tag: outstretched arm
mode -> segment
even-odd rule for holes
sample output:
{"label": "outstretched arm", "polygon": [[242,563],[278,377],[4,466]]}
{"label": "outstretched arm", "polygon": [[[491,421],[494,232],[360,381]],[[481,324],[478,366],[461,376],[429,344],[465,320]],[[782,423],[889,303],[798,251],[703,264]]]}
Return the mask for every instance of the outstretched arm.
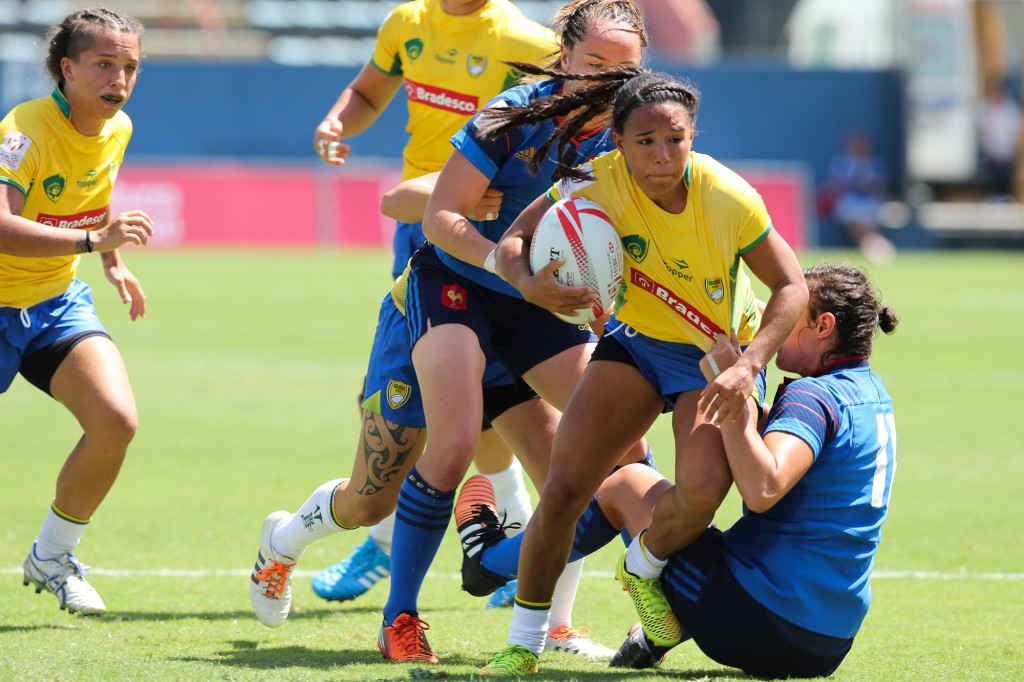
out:
{"label": "outstretched arm", "polygon": [[356,77],[343,91],[317,127],[314,136],[314,147],[318,155],[327,164],[337,166],[345,165],[345,158],[350,154],[351,146],[340,141],[364,131],[372,125],[392,100],[403,82],[401,77],[383,73],[369,61]]}
{"label": "outstretched arm", "polygon": [[722,373],[704,389],[698,408],[708,419],[717,413],[716,423],[737,417],[746,406],[746,401],[753,391],[755,377],[775,354],[802,314],[808,298],[808,291],[797,257],[785,240],[773,229],[759,244],[743,255],[743,259],[754,275],[770,289],[770,296],[764,311],[759,331],[734,365]]}

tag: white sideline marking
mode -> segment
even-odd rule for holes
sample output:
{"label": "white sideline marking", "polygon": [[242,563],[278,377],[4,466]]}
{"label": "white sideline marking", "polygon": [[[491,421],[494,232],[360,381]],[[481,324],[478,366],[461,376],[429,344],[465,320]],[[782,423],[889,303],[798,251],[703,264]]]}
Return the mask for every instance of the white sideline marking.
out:
{"label": "white sideline marking", "polygon": [[[115,569],[91,568],[88,574],[112,577],[154,577],[179,578],[242,577],[251,575],[251,570],[233,569],[210,570],[172,569]],[[894,579],[935,580],[945,581],[958,580],[1016,581],[1024,580],[1024,573],[978,573],[964,572],[948,573],[925,571],[879,571],[874,572],[870,578],[878,580]],[[584,571],[582,577],[589,578],[614,579],[614,571]],[[431,573],[427,577],[454,580],[461,580],[460,573]],[[311,578],[319,572],[311,570],[295,570],[292,576],[304,578]],[[23,571],[22,567],[0,569],[0,575],[21,575]]]}

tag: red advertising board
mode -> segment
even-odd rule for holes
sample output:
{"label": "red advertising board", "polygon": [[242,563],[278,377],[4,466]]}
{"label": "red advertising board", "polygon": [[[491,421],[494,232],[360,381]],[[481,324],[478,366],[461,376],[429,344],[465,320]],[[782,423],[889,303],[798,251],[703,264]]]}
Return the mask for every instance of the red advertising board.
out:
{"label": "red advertising board", "polygon": [[[113,200],[113,212],[138,208],[151,214],[157,231],[152,245],[357,246],[390,246],[394,223],[379,214],[380,197],[401,180],[397,169],[337,169],[282,165],[221,163],[163,164],[136,165],[128,163],[120,172]],[[736,164],[735,168],[761,192],[777,230],[797,249],[812,245],[808,237],[808,183],[806,174],[798,167]]]}

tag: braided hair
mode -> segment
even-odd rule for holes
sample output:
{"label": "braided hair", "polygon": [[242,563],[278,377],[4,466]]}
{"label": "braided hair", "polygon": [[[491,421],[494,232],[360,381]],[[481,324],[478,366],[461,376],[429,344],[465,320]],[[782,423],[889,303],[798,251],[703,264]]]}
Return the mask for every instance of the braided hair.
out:
{"label": "braided hair", "polygon": [[615,66],[592,74],[567,74],[518,62],[512,66],[529,73],[567,80],[585,81],[586,85],[574,91],[534,101],[522,107],[503,107],[486,109],[481,112],[477,124],[478,131],[487,139],[494,139],[519,126],[533,124],[564,116],[551,137],[535,152],[528,168],[535,173],[540,169],[553,145],[558,144],[558,173],[563,177],[587,179],[587,174],[572,167],[565,159],[575,161],[575,156],[569,154],[571,142],[587,124],[610,112],[612,129],[621,134],[630,115],[637,107],[665,102],[678,102],[686,108],[691,124],[695,124],[700,97],[696,86],[664,73],[654,72],[638,67]]}
{"label": "braided hair", "polygon": [[48,48],[44,64],[48,72],[59,88],[63,89],[64,79],[61,63],[64,56],[76,61],[81,54],[90,47],[97,34],[107,31],[132,35],[138,38],[140,45],[144,32],[144,27],[136,18],[105,8],[95,8],[80,10],[66,16],[60,24],[51,27],[47,34]]}

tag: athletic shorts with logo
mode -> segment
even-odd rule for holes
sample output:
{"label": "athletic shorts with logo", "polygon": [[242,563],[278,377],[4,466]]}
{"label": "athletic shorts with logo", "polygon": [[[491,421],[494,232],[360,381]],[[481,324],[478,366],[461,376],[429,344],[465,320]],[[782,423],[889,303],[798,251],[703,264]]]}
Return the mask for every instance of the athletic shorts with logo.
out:
{"label": "athletic shorts with logo", "polygon": [[[591,360],[619,360],[634,365],[660,394],[665,402],[664,412],[671,412],[679,395],[684,392],[704,388],[708,383],[699,367],[699,361],[706,353],[698,347],[690,344],[658,340],[637,332],[627,325],[618,321],[613,313],[605,327],[605,332]],[[762,368],[755,379],[754,399],[759,406],[763,403],[766,390],[766,369]],[[622,355],[623,350],[628,354],[628,359]]]}
{"label": "athletic shorts with logo", "polygon": [[429,327],[447,324],[460,324],[473,330],[485,352],[489,350],[508,367],[514,376],[520,377],[538,364],[578,345],[596,342],[596,337],[587,325],[569,324],[543,309],[522,299],[494,291],[454,272],[439,260],[432,246],[428,245],[416,252],[413,258],[407,294],[406,316],[412,348]]}
{"label": "athletic shorts with logo", "polygon": [[[365,381],[363,408],[380,415],[389,421],[408,428],[425,428],[422,398],[412,361],[406,319],[388,293],[382,301]],[[491,355],[486,366],[482,384],[485,389],[513,385],[514,379],[501,362]]]}
{"label": "athletic shorts with logo", "polygon": [[65,293],[24,309],[7,307],[0,307],[0,394],[8,389],[26,358],[70,337],[97,334],[107,336],[107,332],[97,316],[89,285],[75,278]]}

